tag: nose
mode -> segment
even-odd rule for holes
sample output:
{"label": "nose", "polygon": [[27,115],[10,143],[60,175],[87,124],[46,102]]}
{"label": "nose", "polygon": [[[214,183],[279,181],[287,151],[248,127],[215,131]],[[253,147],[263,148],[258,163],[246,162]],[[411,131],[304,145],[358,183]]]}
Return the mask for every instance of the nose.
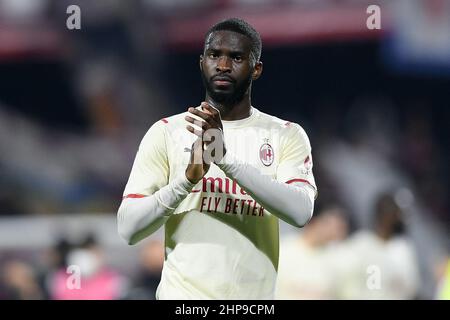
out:
{"label": "nose", "polygon": [[217,67],[216,65],[216,71],[219,72],[223,73],[226,72],[231,72],[231,61],[228,57],[224,56],[223,56],[218,59]]}

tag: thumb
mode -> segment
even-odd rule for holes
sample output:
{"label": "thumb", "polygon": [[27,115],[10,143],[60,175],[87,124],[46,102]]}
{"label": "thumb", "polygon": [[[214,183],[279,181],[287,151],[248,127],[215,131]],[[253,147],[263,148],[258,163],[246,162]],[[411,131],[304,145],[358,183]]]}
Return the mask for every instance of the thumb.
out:
{"label": "thumb", "polygon": [[203,142],[201,138],[197,138],[195,142],[192,144],[191,151],[191,163],[196,164],[202,164],[203,162]]}

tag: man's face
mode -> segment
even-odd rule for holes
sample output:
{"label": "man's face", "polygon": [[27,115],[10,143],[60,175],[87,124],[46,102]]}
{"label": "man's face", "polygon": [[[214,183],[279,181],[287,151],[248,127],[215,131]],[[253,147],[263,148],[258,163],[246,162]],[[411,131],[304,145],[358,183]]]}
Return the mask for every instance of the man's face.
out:
{"label": "man's face", "polygon": [[[220,104],[231,106],[242,100],[249,88],[253,78],[257,78],[260,73],[254,74],[255,68],[255,64],[251,52],[251,41],[245,36],[235,32],[227,31],[217,31],[210,34],[205,43],[204,53],[200,58],[200,65],[203,81],[208,94],[214,101]],[[260,68],[258,63],[256,68]]]}

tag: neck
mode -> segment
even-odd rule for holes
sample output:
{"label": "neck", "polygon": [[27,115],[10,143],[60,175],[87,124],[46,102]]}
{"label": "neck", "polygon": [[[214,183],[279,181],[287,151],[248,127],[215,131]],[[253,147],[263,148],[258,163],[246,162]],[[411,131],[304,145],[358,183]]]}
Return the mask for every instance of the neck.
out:
{"label": "neck", "polygon": [[211,104],[215,107],[219,109],[222,120],[228,121],[239,120],[244,119],[250,116],[250,111],[251,103],[250,94],[249,90],[240,101],[231,105],[227,105],[222,103],[215,102],[207,93],[206,96],[205,101]]}
{"label": "neck", "polygon": [[388,241],[391,236],[391,232],[388,229],[381,226],[377,226],[375,229],[375,231],[376,235],[384,241]]}

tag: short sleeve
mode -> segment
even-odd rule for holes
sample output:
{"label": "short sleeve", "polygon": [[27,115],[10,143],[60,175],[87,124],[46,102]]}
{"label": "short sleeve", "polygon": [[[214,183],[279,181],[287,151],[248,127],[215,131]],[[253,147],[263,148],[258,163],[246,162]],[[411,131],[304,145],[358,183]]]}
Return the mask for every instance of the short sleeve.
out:
{"label": "short sleeve", "polygon": [[281,182],[289,183],[301,182],[309,184],[315,191],[317,198],[317,189],[312,171],[313,167],[312,151],[309,139],[306,133],[302,127],[295,123],[290,123],[288,127],[285,130],[281,138],[281,148],[282,148],[280,161],[277,170],[277,180]]}
{"label": "short sleeve", "polygon": [[168,184],[169,172],[169,168],[166,145],[164,126],[165,124],[160,120],[150,128],[144,137],[141,142],[134,161],[129,178],[124,191],[123,197],[139,197],[151,195],[158,190]]}

